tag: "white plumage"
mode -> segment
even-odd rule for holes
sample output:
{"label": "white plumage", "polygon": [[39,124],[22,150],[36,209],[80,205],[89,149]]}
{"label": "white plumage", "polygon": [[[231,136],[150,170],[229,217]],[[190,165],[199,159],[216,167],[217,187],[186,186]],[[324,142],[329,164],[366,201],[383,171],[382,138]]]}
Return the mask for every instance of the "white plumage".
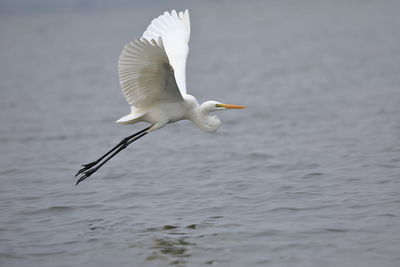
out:
{"label": "white plumage", "polygon": [[[146,106],[159,100],[177,100],[186,94],[186,86],[185,75],[186,61],[189,49],[188,44],[190,37],[190,22],[188,10],[179,13],[179,17],[175,10],[170,13],[166,12],[162,15],[152,21],[141,38],[125,46],[122,52],[118,63],[120,83],[124,95],[130,105],[138,108]],[[178,88],[178,92],[174,91]]]}
{"label": "white plumage", "polygon": [[190,20],[188,10],[178,13],[174,9],[170,12],[165,12],[151,22],[141,38],[125,46],[119,58],[118,66],[120,83],[123,93],[127,101],[131,106],[131,113],[116,121],[122,124],[132,124],[142,120],[152,124],[150,131],[163,127],[165,124],[185,119],[189,119],[200,128],[207,132],[215,131],[221,122],[208,114],[212,111],[219,109],[234,108],[243,108],[243,106],[225,105],[215,101],[204,102],[200,107],[195,97],[187,94],[185,73],[187,56],[189,49],[188,44],[190,37]]}
{"label": "white plumage", "polygon": [[135,41],[125,46],[119,59],[119,73],[120,83],[124,95],[130,105],[138,108],[142,108],[150,105],[158,101],[167,101],[172,102],[182,100],[182,96],[175,81],[174,75],[174,71],[171,67],[170,63],[165,51],[161,37],[158,37],[158,43],[154,40],[148,40],[144,39]]}
{"label": "white plumage", "polygon": [[183,12],[179,12],[179,16],[174,9],[171,13],[165,12],[157,18],[153,20],[144,33],[141,39],[153,40],[157,40],[161,37],[171,65],[175,72],[175,78],[180,91],[182,94],[186,94],[186,86],[185,73],[187,56],[189,51],[188,45],[190,38],[190,19],[188,9]]}
{"label": "white plumage", "polygon": [[134,141],[153,131],[162,127],[167,124],[181,120],[190,120],[203,131],[212,132],[217,130],[221,122],[216,116],[211,116],[210,113],[217,110],[230,109],[241,109],[245,106],[223,104],[216,101],[207,101],[199,105],[195,97],[187,94],[185,77],[186,61],[189,49],[188,44],[190,37],[190,20],[188,11],[178,13],[174,10],[167,12],[152,21],[141,38],[130,43],[125,46],[119,58],[118,65],[120,84],[124,96],[131,107],[131,112],[116,122],[123,124],[131,124],[142,121],[152,124],[145,129],[125,138],[111,150],[95,161],[84,165],[76,175],[84,174],[78,180],[76,185],[98,170],[101,166]]}

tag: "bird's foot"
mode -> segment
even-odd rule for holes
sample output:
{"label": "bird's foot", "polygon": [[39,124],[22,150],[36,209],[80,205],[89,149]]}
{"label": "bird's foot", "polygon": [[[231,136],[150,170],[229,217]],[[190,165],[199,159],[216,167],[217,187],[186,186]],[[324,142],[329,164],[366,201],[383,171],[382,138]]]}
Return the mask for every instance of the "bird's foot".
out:
{"label": "bird's foot", "polygon": [[99,162],[97,161],[92,162],[87,164],[83,164],[82,167],[84,168],[82,168],[76,173],[75,177],[76,177],[81,174],[88,170],[94,166]]}
{"label": "bird's foot", "polygon": [[94,169],[90,169],[82,172],[83,174],[83,176],[82,176],[77,180],[76,185],[77,185],[84,180],[90,176],[96,171],[97,171],[98,168],[92,168]]}

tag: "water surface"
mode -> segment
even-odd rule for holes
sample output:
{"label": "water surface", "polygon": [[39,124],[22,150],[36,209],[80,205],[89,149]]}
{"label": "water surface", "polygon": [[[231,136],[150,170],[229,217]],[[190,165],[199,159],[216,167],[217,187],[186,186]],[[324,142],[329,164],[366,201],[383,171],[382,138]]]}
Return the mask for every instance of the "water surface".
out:
{"label": "water surface", "polygon": [[[310,1],[201,2],[168,6],[164,3],[133,5],[125,7],[63,10],[2,14],[0,18],[1,47],[0,52],[0,177],[0,264],[6,266],[374,266],[396,266],[400,264],[399,182],[400,172],[400,34],[399,4],[395,1]],[[247,105],[249,109],[217,113],[223,123],[216,134],[203,133],[188,122],[180,122],[148,135],[109,162],[97,174],[75,187],[73,176],[81,164],[93,160],[125,136],[141,129],[146,125],[120,126],[113,122],[130,111],[117,85],[117,59],[124,44],[140,36],[148,23],[166,9],[190,7],[192,23],[191,49],[188,61],[188,91],[202,101],[213,99],[223,102]]]}

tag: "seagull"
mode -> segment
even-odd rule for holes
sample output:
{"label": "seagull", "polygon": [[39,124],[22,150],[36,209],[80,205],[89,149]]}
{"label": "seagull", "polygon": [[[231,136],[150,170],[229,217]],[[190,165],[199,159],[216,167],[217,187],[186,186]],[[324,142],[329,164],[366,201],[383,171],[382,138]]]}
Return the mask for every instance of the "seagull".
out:
{"label": "seagull", "polygon": [[76,186],[95,172],[108,161],[130,144],[149,133],[159,129],[168,124],[183,120],[190,120],[199,128],[206,132],[215,132],[222,122],[214,115],[209,114],[214,111],[230,109],[242,109],[246,107],[241,105],[224,104],[217,101],[209,101],[199,104],[195,97],[187,93],[185,73],[187,56],[189,51],[188,45],[190,37],[190,20],[188,10],[178,13],[173,9],[170,13],[166,11],[161,15],[153,20],[144,33],[142,37],[126,45],[123,49],[118,62],[119,81],[123,94],[131,108],[131,112],[127,115],[120,118],[116,122],[123,125],[133,124],[139,122],[146,122],[151,124],[146,128],[125,138],[109,151],[95,161],[83,165],[74,177],[80,176],[76,183]]}

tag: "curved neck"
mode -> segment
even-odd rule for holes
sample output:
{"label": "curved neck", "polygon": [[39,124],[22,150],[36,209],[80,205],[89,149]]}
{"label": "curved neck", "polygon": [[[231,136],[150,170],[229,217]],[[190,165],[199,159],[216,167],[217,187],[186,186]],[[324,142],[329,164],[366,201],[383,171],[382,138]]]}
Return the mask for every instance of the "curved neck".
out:
{"label": "curved neck", "polygon": [[218,128],[221,122],[220,121],[216,116],[210,116],[209,113],[211,112],[202,105],[200,107],[196,109],[191,118],[191,120],[197,127],[206,132],[215,132]]}

